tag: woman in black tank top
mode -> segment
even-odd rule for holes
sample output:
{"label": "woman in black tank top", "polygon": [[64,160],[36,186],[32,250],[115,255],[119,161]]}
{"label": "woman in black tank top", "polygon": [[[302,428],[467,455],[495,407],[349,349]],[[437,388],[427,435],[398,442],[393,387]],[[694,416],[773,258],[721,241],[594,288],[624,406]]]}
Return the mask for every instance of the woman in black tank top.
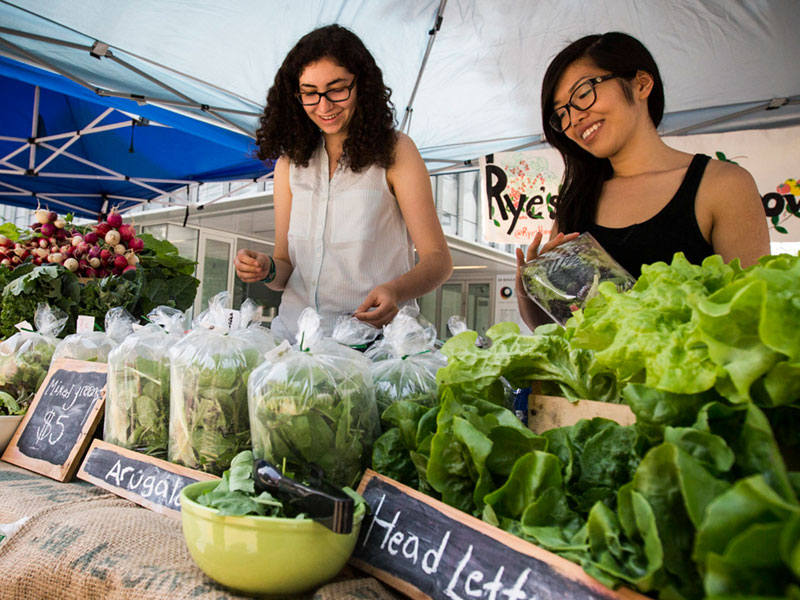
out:
{"label": "woman in black tank top", "polygon": [[[745,267],[769,252],[769,237],[765,213],[755,183],[747,171],[731,163],[710,160],[709,156],[685,154],[666,145],[656,131],[664,112],[664,89],[657,65],[648,50],[638,40],[626,34],[613,32],[583,37],[560,52],[549,65],[543,81],[541,102],[544,132],[548,142],[560,152],[566,166],[556,209],[555,235],[540,248],[541,234],[534,238],[525,255],[517,249],[518,266],[588,230],[612,256],[636,278],[640,275],[642,265],[660,261],[671,263],[675,252],[683,252],[687,259],[698,264],[707,256],[719,253],[726,262],[738,257]],[[525,295],[518,267],[517,288],[521,314],[531,328],[550,319]]]}

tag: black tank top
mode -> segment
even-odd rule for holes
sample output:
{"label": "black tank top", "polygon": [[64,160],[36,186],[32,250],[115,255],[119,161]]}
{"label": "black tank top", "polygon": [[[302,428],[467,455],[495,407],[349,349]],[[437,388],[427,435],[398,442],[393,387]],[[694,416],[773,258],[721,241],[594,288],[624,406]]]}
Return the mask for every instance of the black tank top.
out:
{"label": "black tank top", "polygon": [[704,239],[697,222],[694,205],[697,191],[706,167],[711,158],[707,155],[697,154],[693,158],[679,188],[673,197],[663,209],[649,220],[622,228],[609,228],[592,223],[586,228],[609,253],[618,262],[633,276],[638,278],[641,272],[641,265],[662,261],[670,264],[674,254],[679,251],[683,252],[688,261],[698,265],[707,257],[714,254],[713,247]]}

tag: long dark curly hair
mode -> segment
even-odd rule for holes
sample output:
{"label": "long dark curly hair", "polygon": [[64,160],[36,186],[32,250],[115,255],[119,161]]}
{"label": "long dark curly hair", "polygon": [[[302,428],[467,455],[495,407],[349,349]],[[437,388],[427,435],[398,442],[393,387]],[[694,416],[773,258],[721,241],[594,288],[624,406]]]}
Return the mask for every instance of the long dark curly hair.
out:
{"label": "long dark curly hair", "polygon": [[[555,131],[548,121],[554,109],[553,98],[557,84],[563,73],[574,61],[585,57],[591,59],[597,67],[616,73],[635,72],[642,69],[653,77],[653,88],[648,98],[648,112],[656,128],[661,121],[665,107],[664,87],[657,65],[651,54],[639,40],[621,32],[609,32],[601,35],[589,35],[572,43],[561,51],[549,64],[543,80],[541,98],[543,129],[547,141],[560,152],[565,164],[565,170],[556,210],[556,229],[561,232],[583,231],[589,225],[594,223],[598,203],[604,182],[614,174],[611,164],[607,158],[597,158],[569,139],[565,133]],[[630,79],[619,78],[626,100],[633,103],[633,94]]]}
{"label": "long dark curly hair", "polygon": [[357,105],[348,128],[348,135],[343,148],[343,159],[351,170],[358,172],[374,164],[387,169],[393,163],[396,139],[394,107],[390,99],[391,91],[384,83],[381,71],[372,56],[358,36],[344,27],[333,24],[312,31],[301,38],[287,55],[277,73],[267,96],[266,104],[256,136],[261,161],[285,156],[296,165],[307,167],[312,154],[318,145],[322,133],[310,119],[294,95],[299,91],[299,77],[307,65],[327,57],[357,76]]}

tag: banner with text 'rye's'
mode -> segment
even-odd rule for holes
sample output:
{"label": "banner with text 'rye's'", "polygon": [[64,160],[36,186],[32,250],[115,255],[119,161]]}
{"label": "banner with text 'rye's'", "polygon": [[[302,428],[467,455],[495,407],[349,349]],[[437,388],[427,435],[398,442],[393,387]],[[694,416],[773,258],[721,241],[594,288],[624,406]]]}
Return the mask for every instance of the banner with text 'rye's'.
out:
{"label": "banner with text 'rye's'", "polygon": [[558,190],[563,170],[563,164],[557,150],[542,150],[522,152],[504,152],[482,157],[480,161],[481,177],[481,204],[483,228],[483,239],[488,242],[519,244],[528,244],[537,232],[542,232],[546,240],[553,226],[552,213],[557,202]]}

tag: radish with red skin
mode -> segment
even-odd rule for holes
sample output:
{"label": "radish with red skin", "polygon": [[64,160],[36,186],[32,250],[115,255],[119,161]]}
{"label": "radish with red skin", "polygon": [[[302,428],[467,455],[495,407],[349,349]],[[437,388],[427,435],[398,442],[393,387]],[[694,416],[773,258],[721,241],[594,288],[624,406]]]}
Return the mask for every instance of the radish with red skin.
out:
{"label": "radish with red skin", "polygon": [[54,223],[57,219],[58,218],[58,214],[54,211],[50,211],[48,215],[48,223]]}
{"label": "radish with red skin", "polygon": [[88,253],[89,258],[99,258],[101,255],[102,250],[100,246],[90,246]]}
{"label": "radish with red skin", "polygon": [[22,261],[19,256],[14,255],[14,256],[11,257],[11,261],[13,265],[17,265],[21,263]]}
{"label": "radish with red skin", "polygon": [[97,273],[95,269],[91,267],[88,267],[84,270],[83,275],[88,278],[95,278],[97,277]]}
{"label": "radish with red skin", "polygon": [[101,222],[95,227],[95,231],[99,237],[103,238],[111,229],[110,225],[106,222]]}
{"label": "radish with red skin", "polygon": [[133,225],[127,224],[122,224],[119,229],[120,236],[122,241],[127,242],[131,240],[131,239],[135,237],[135,230]]}
{"label": "radish with red skin", "polygon": [[122,272],[125,273],[125,272],[134,271],[136,270],[136,266],[130,265],[125,268],[124,268]]}
{"label": "radish with red skin", "polygon": [[98,234],[93,231],[89,231],[91,232],[86,233],[84,237],[84,240],[89,244],[95,244],[98,242],[99,238]]}
{"label": "radish with red skin", "polygon": [[33,260],[33,263],[38,266],[43,264],[43,259],[40,257],[36,256]]}
{"label": "radish with red skin", "polygon": [[54,235],[57,230],[52,223],[44,223],[40,229],[40,233],[44,236],[49,237]]}
{"label": "radish with red skin", "polygon": [[108,249],[106,248],[102,248],[100,254],[100,258],[104,261],[106,261],[113,256],[112,252]]}
{"label": "radish with red skin", "polygon": [[114,208],[107,218],[107,224],[114,229],[118,229],[123,223],[123,219],[121,215]]}
{"label": "radish with red skin", "polygon": [[80,243],[79,243],[77,247],[77,251],[82,255],[86,254],[92,246],[84,241]]}
{"label": "radish with red skin", "polygon": [[144,242],[141,238],[135,237],[130,240],[128,247],[135,252],[139,252],[144,250]]}
{"label": "radish with red skin", "polygon": [[117,269],[123,269],[128,266],[128,262],[126,258],[121,255],[119,255],[115,257],[114,262],[114,267]]}
{"label": "radish with red skin", "polygon": [[100,268],[96,269],[96,277],[99,278],[103,278],[107,276],[107,272],[105,268]]}

